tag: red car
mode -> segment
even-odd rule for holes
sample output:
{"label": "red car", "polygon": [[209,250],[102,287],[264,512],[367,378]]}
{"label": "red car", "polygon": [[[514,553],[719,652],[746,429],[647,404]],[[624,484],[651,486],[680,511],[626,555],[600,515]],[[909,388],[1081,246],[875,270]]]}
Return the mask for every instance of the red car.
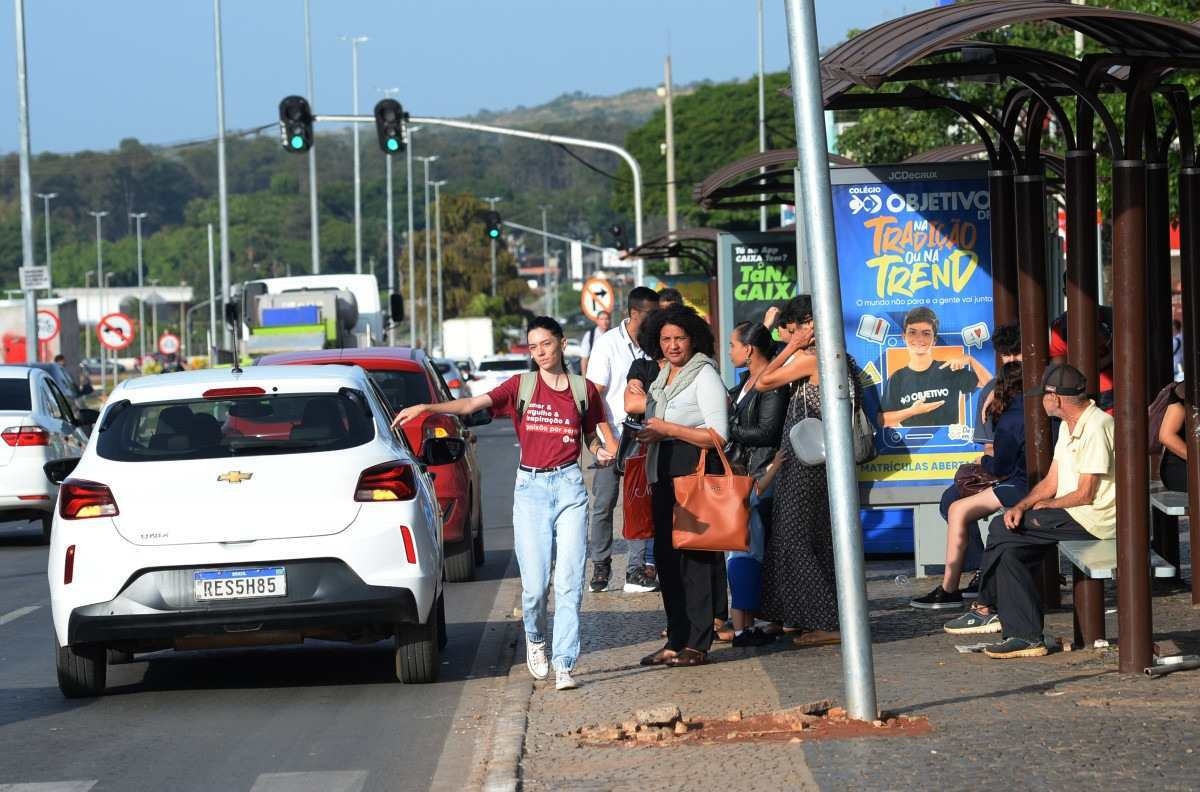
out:
{"label": "red car", "polygon": [[[482,527],[480,474],[474,449],[474,438],[469,427],[491,422],[485,412],[464,420],[456,416],[429,414],[404,426],[403,431],[410,446],[419,454],[425,437],[459,437],[468,440],[466,453],[455,463],[433,467],[436,494],[443,513],[443,538],[447,579],[455,583],[475,579],[475,567],[484,561],[484,540]],[[446,402],[453,398],[443,379],[423,351],[404,347],[376,347],[372,348],[338,349],[274,354],[259,358],[256,365],[357,365],[366,370],[392,408],[397,411],[412,404]]]}

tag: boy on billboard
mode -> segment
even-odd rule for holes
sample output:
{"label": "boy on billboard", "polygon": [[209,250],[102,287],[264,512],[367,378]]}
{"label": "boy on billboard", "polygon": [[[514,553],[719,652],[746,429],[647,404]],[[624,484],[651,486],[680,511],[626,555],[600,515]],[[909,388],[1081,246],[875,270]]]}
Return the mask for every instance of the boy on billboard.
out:
{"label": "boy on billboard", "polygon": [[945,426],[961,423],[959,396],[969,394],[991,381],[992,375],[979,361],[968,355],[949,360],[935,360],[934,355],[940,321],[929,307],[920,307],[907,312],[903,324],[903,333],[908,355],[907,364],[890,375],[881,400],[880,423],[886,427],[910,427]]}

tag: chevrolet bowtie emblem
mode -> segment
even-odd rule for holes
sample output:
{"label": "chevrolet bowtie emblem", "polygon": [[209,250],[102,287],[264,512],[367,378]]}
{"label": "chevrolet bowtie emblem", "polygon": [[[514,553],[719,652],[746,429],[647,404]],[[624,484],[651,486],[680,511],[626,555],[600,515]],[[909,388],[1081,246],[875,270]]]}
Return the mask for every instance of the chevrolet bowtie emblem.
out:
{"label": "chevrolet bowtie emblem", "polygon": [[253,477],[253,473],[246,473],[239,471],[231,471],[217,476],[217,481],[234,484],[249,480]]}

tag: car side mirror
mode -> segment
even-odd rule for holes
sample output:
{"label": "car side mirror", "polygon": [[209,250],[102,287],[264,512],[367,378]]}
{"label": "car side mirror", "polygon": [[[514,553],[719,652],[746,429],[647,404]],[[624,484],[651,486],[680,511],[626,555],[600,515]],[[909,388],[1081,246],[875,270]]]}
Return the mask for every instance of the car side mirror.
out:
{"label": "car side mirror", "polygon": [[81,408],[76,413],[76,425],[83,427],[93,426],[98,420],[100,414],[98,410],[87,408]]}
{"label": "car side mirror", "polygon": [[398,293],[392,293],[389,297],[389,309],[392,322],[399,323],[405,321],[405,305],[403,295]]}
{"label": "car side mirror", "polygon": [[464,454],[466,450],[466,441],[460,438],[447,437],[443,438],[428,438],[422,443],[421,456],[422,461],[431,466],[451,464],[459,460]]}
{"label": "car side mirror", "polygon": [[66,458],[49,461],[43,465],[43,470],[48,479],[55,485],[61,485],[74,471],[80,462],[79,458]]}
{"label": "car side mirror", "polygon": [[482,409],[471,414],[463,419],[466,426],[473,427],[487,425],[492,422],[492,417],[490,411],[486,409]]}

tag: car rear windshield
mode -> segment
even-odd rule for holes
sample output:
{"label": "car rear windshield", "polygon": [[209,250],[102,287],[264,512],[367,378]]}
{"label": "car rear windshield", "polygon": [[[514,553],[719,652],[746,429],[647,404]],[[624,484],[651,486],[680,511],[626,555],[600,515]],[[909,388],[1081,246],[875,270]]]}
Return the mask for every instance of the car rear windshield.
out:
{"label": "car rear windshield", "polygon": [[435,400],[429,386],[428,379],[423,372],[389,370],[372,370],[369,374],[386,396],[392,408],[397,411],[416,404],[430,403]]}
{"label": "car rear windshield", "polygon": [[479,371],[522,371],[529,370],[529,360],[522,358],[520,359],[514,359],[483,361],[479,367]]}
{"label": "car rear windshield", "polygon": [[335,393],[290,394],[132,404],[125,400],[110,407],[98,432],[97,451],[104,459],[127,462],[216,458],[342,450],[366,443],[375,437],[375,426],[367,399],[357,391],[345,389]]}
{"label": "car rear windshield", "polygon": [[0,379],[0,410],[31,410],[30,384],[27,378],[18,379]]}

